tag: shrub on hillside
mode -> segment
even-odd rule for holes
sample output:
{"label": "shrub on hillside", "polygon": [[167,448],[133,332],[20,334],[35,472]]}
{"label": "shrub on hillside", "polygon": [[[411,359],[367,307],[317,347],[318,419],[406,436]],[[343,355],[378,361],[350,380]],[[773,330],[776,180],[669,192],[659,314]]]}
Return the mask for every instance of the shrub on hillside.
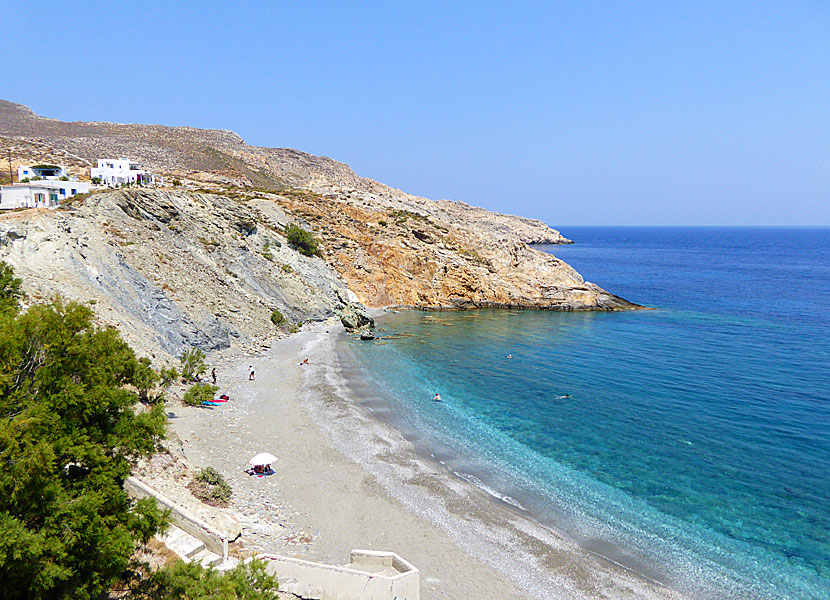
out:
{"label": "shrub on hillside", "polygon": [[320,256],[320,251],[318,247],[317,242],[313,235],[309,232],[301,228],[295,224],[288,224],[285,229],[286,238],[290,245],[303,255],[311,257],[314,256]]}
{"label": "shrub on hillside", "polygon": [[277,326],[281,326],[285,321],[285,317],[280,311],[275,309],[272,313],[270,317],[273,324]]}

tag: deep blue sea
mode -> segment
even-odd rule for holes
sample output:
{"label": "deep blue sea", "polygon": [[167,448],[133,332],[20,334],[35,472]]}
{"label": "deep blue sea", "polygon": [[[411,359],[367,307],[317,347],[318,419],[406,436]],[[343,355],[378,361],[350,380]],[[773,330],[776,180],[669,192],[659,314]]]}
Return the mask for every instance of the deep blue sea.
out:
{"label": "deep blue sea", "polygon": [[[398,410],[398,425],[453,470],[525,509],[542,522],[566,531],[589,549],[622,556],[623,562],[696,597],[830,599],[830,228],[603,228],[564,229],[577,244],[543,248],[571,264],[588,280],[630,300],[658,310],[614,313],[563,313],[511,310],[489,310],[442,313],[400,312],[382,320],[383,335],[402,334],[382,343],[350,343],[359,363]],[[437,391],[444,402],[430,401]]]}

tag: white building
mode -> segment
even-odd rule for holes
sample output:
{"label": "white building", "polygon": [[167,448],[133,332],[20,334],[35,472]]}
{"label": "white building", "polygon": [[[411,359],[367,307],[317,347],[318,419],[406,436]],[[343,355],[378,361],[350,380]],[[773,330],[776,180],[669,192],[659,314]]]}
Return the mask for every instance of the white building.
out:
{"label": "white building", "polygon": [[141,183],[147,185],[155,185],[156,181],[156,175],[143,169],[142,165],[134,161],[126,159],[97,159],[98,166],[90,169],[92,179],[99,178],[101,183],[110,186],[116,186],[131,183]]}
{"label": "white building", "polygon": [[47,164],[40,164],[31,166],[21,165],[17,167],[17,179],[19,183],[25,179],[30,180],[37,177],[43,180],[57,180],[63,177],[67,177],[66,167],[62,166]]}
{"label": "white building", "polygon": [[56,208],[64,200],[77,194],[89,193],[89,184],[85,182],[52,180],[43,180],[34,182],[7,186],[0,186],[0,210],[6,210],[20,208]]}

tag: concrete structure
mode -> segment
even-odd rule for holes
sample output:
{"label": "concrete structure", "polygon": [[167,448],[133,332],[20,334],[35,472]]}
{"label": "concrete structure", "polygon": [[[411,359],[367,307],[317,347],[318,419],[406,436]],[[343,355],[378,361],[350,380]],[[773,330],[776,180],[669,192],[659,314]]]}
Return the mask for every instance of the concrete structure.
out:
{"label": "concrete structure", "polygon": [[196,560],[205,564],[212,564],[222,569],[235,565],[236,559],[229,559],[228,550],[229,541],[234,540],[241,534],[241,530],[230,532],[221,532],[190,513],[165,496],[131,475],[125,482],[125,489],[130,496],[136,498],[154,497],[161,508],[170,510],[170,521],[174,526],[162,540],[185,561]]}
{"label": "concrete structure", "polygon": [[330,565],[270,554],[263,554],[256,557],[265,562],[267,572],[277,577],[281,589],[306,599],[321,600],[420,600],[420,573],[415,567],[393,552],[365,550],[353,550],[350,555],[350,563],[345,566]]}
{"label": "concrete structure", "polygon": [[213,567],[219,570],[230,570],[238,564],[238,559],[232,557],[226,558],[208,549],[205,542],[189,534],[175,525],[169,525],[166,533],[162,536],[156,536],[185,563],[197,562],[206,567]]}
{"label": "concrete structure", "polygon": [[[91,177],[100,179],[102,184],[114,187],[130,183],[132,184],[139,183],[146,185],[155,185],[157,181],[156,175],[143,169],[141,164],[131,160],[125,159],[97,159],[97,167],[90,168]],[[159,183],[163,183],[160,177]]]}
{"label": "concrete structure", "polygon": [[55,208],[64,200],[78,194],[89,192],[89,184],[84,182],[52,180],[51,179],[21,184],[14,184],[10,186],[0,186],[0,210],[4,210],[20,208]]}
{"label": "concrete structure", "polygon": [[[46,164],[40,164],[31,166],[21,165],[17,167],[17,181],[20,182],[26,179],[30,180],[37,177],[43,180],[58,180],[62,177],[67,177],[66,167],[62,166]],[[77,177],[73,179],[77,182]]]}

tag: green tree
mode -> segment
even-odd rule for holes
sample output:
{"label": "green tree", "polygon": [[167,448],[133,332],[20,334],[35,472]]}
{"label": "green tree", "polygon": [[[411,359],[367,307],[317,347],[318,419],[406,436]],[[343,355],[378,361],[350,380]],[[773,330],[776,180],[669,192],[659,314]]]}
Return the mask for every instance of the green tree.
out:
{"label": "green tree", "polygon": [[15,277],[13,268],[4,261],[0,261],[0,312],[5,312],[11,309],[15,312],[19,309],[19,302],[22,296],[21,285],[22,283],[20,279]]}
{"label": "green tree", "polygon": [[160,381],[160,385],[163,387],[167,387],[177,379],[180,375],[178,371],[175,367],[168,367],[166,368],[162,368],[159,373]]}
{"label": "green tree", "polygon": [[58,598],[89,599],[107,592],[114,580],[124,577],[136,544],[145,543],[164,523],[164,515],[152,500],[130,501],[122,486],[136,458],[152,453],[165,430],[166,418],[161,405],[142,411],[135,411],[139,383],[134,376],[143,368],[115,329],[95,327],[89,307],[56,299],[47,305],[34,305],[25,312],[0,313],[0,589],[5,600]]}
{"label": "green tree", "polygon": [[200,348],[192,348],[186,351],[180,356],[181,370],[181,377],[187,381],[190,381],[205,372],[207,368],[205,362],[206,355]]}
{"label": "green tree", "polygon": [[142,403],[155,402],[161,398],[162,394],[150,395],[160,381],[160,375],[152,368],[150,360],[146,358],[142,358],[137,360],[134,372],[132,378],[138,392],[139,399]]}

